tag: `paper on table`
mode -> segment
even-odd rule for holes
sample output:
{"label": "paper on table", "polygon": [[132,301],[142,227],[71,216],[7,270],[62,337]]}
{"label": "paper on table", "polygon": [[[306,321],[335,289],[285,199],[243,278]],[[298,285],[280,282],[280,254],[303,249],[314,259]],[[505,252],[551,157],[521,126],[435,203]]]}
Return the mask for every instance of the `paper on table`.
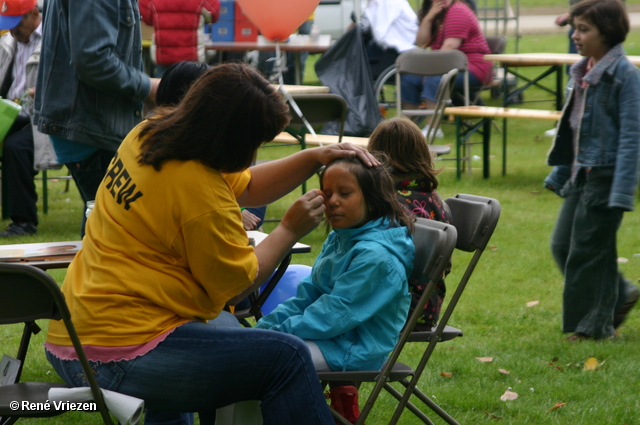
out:
{"label": "paper on table", "polygon": [[[116,417],[120,424],[128,424],[137,425],[144,410],[144,400],[112,391],[101,389],[108,410]],[[58,401],[81,402],[94,399],[90,387],[77,387],[75,388],[50,388],[48,396],[50,401]]]}

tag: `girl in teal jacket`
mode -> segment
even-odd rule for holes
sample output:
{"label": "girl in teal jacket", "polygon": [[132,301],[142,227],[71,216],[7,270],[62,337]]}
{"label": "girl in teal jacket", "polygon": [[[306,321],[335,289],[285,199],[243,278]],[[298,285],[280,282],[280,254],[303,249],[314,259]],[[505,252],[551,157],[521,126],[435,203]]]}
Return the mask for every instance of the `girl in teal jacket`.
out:
{"label": "girl in teal jacket", "polygon": [[[329,164],[322,174],[321,187],[326,197],[326,217],[333,230],[326,240],[309,276],[303,279],[298,287],[296,296],[284,302],[257,323],[256,327],[289,333],[304,339],[310,347],[317,370],[379,370],[393,349],[407,318],[411,297],[408,290],[408,278],[412,271],[415,249],[411,235],[414,225],[397,203],[392,179],[384,166],[366,167],[357,159],[348,158],[335,161]],[[335,394],[343,391],[333,388],[331,392],[333,407]],[[355,387],[347,386],[350,392],[356,394]],[[346,419],[357,419],[357,415]]]}

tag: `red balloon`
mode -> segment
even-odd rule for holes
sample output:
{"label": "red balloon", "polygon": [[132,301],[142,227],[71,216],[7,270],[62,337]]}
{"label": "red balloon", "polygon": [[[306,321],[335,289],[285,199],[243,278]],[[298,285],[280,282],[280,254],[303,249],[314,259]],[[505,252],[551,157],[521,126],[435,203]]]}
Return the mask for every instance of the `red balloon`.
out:
{"label": "red balloon", "polygon": [[272,41],[284,41],[302,24],[311,16],[318,5],[320,0],[237,0],[242,10],[253,23],[260,31],[263,36]]}

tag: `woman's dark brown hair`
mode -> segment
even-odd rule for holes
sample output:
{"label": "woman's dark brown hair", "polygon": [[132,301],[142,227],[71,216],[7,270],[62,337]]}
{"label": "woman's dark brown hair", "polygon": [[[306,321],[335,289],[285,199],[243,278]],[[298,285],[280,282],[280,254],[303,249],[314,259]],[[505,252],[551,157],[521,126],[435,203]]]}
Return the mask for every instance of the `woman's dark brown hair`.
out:
{"label": "woman's dark brown hair", "polygon": [[[435,17],[432,23],[431,30],[431,39],[434,40],[437,34],[439,28],[449,7],[454,4],[458,0],[453,0],[450,6],[441,10]],[[433,0],[424,0],[421,7],[418,12],[418,17],[420,23],[428,13],[433,4]]]}
{"label": "woman's dark brown hair", "polygon": [[428,184],[427,191],[434,191],[438,186],[438,181],[436,177],[437,172],[434,168],[431,154],[423,134],[418,126],[408,118],[393,118],[381,122],[371,134],[367,149],[371,152],[382,152],[387,156],[389,164],[393,167],[392,174],[419,174],[425,177]]}
{"label": "woman's dark brown hair", "polygon": [[368,216],[368,220],[374,220],[383,217],[387,217],[390,221],[392,226],[406,226],[409,234],[413,233],[414,225],[413,221],[401,207],[397,200],[395,195],[396,191],[389,171],[389,167],[386,161],[386,156],[379,152],[373,153],[382,164],[374,167],[367,167],[361,160],[356,157],[341,158],[334,160],[326,166],[322,173],[320,180],[322,191],[323,185],[323,177],[325,172],[332,167],[338,165],[344,165],[353,174],[361,189],[367,209]]}
{"label": "woman's dark brown hair", "polygon": [[210,167],[225,173],[242,171],[251,165],[256,151],[261,144],[273,140],[289,122],[288,107],[283,98],[255,69],[240,63],[230,63],[217,66],[209,70],[193,83],[177,108],[158,108],[155,115],[143,123],[139,138],[143,139],[138,163],[151,165],[158,171],[167,160],[198,160]]}
{"label": "woman's dark brown hair", "polygon": [[577,17],[587,20],[597,27],[605,42],[610,48],[620,43],[624,42],[629,31],[629,18],[625,7],[620,0],[582,0],[571,8],[570,15],[570,21],[572,26],[574,26],[574,19]]}

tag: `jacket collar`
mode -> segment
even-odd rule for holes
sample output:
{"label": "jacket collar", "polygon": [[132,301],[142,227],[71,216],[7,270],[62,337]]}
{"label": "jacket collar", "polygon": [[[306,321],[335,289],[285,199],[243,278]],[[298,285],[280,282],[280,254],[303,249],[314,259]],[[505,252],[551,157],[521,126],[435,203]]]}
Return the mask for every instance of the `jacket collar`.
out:
{"label": "jacket collar", "polygon": [[590,57],[585,57],[571,67],[570,71],[571,77],[579,83],[583,81],[590,86],[598,84],[605,73],[611,75],[613,74],[617,63],[625,54],[622,44],[618,44],[610,49],[596,65],[587,73],[586,68]]}

